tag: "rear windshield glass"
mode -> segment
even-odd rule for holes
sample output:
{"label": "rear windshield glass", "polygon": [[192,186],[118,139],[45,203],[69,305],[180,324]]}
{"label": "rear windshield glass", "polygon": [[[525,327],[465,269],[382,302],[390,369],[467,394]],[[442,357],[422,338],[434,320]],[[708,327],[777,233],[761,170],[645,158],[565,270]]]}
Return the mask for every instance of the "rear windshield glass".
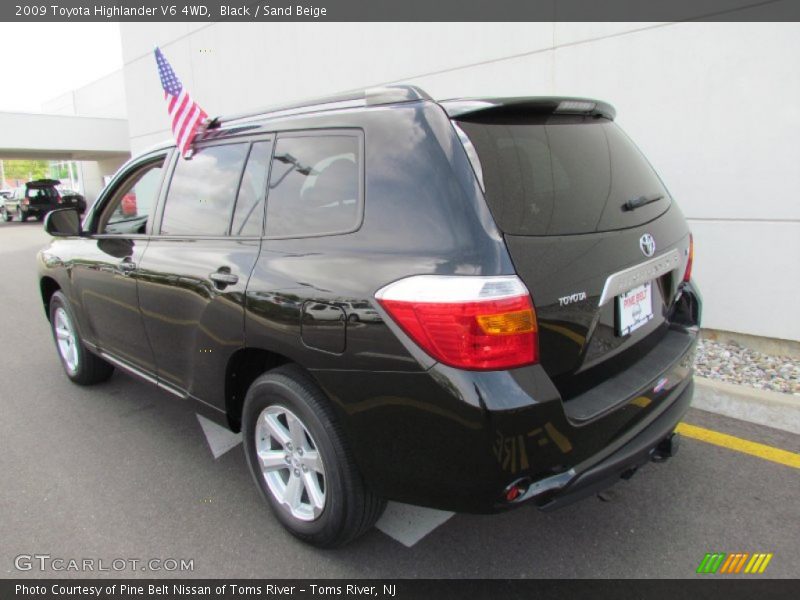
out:
{"label": "rear windshield glass", "polygon": [[27,197],[33,199],[48,199],[57,197],[58,195],[57,191],[52,187],[28,187],[27,190]]}
{"label": "rear windshield glass", "polygon": [[[526,119],[505,117],[478,121],[458,121],[477,151],[483,174],[487,203],[500,229],[511,235],[565,235],[622,229],[643,224],[662,214],[669,206],[669,194],[650,165],[629,138],[610,120],[582,117],[534,117]],[[638,206],[630,211],[629,201]]]}

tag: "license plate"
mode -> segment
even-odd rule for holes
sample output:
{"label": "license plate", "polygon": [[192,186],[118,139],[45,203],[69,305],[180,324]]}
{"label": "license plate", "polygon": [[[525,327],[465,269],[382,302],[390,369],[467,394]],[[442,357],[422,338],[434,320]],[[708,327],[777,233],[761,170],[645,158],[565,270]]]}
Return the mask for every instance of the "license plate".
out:
{"label": "license plate", "polygon": [[629,334],[645,324],[653,318],[652,299],[652,283],[648,282],[616,297],[617,325],[617,335],[622,336]]}

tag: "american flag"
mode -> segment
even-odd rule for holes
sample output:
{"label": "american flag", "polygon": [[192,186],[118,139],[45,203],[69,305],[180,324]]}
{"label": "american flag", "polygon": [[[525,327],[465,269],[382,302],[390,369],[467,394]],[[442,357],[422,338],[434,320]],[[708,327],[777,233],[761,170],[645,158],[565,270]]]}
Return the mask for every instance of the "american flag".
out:
{"label": "american flag", "polygon": [[168,108],[168,112],[170,116],[172,131],[181,155],[186,156],[199,127],[207,117],[207,113],[195,102],[190,97],[175,74],[172,68],[160,49],[156,47],[155,54],[160,78]]}

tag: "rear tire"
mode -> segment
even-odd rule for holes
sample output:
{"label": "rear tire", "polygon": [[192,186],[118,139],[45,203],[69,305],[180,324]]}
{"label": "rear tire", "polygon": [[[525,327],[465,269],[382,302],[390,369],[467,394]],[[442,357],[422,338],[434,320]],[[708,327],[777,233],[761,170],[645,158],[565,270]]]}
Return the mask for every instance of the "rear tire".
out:
{"label": "rear tire", "polygon": [[27,219],[27,215],[23,212],[21,208],[18,207],[17,212],[17,217],[20,223],[21,222],[25,222]]}
{"label": "rear tire", "polygon": [[56,291],[50,299],[50,323],[57,351],[66,375],[75,383],[82,385],[90,385],[106,381],[113,373],[114,367],[88,350],[81,340],[76,326],[76,322],[66,297],[62,292]]}
{"label": "rear tire", "polygon": [[[289,532],[303,541],[318,547],[329,548],[343,545],[368,531],[382,514],[387,503],[368,489],[353,459],[340,424],[324,393],[298,365],[285,365],[256,378],[248,391],[243,407],[242,430],[246,459],[256,485],[278,519]],[[292,476],[303,486],[292,501]]]}

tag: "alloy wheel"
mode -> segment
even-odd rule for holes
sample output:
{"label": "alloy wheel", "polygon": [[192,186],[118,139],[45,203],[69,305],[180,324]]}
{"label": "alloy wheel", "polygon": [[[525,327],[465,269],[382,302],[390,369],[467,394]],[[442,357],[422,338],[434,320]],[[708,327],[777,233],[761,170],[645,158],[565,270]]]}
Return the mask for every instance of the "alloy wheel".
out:
{"label": "alloy wheel", "polygon": [[68,371],[73,374],[77,371],[79,364],[78,350],[77,346],[78,342],[76,334],[71,320],[66,310],[62,307],[58,307],[55,312],[54,328],[59,352]]}
{"label": "alloy wheel", "polygon": [[316,443],[303,422],[293,412],[282,406],[274,405],[263,409],[259,415],[255,430],[255,445],[257,459],[265,482],[273,498],[290,512],[293,517],[303,521],[313,521],[320,516],[325,506],[326,496],[326,484],[323,460]]}

